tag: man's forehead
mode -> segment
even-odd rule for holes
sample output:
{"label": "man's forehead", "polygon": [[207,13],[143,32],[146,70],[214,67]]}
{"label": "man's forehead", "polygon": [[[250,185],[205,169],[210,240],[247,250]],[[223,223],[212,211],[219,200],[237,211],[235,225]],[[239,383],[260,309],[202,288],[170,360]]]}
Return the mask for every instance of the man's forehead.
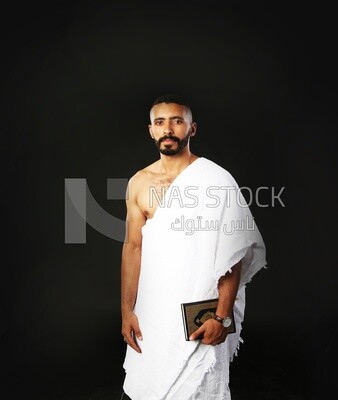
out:
{"label": "man's forehead", "polygon": [[151,119],[158,118],[167,118],[171,116],[176,116],[189,117],[190,113],[186,106],[175,103],[160,103],[153,106],[150,112]]}

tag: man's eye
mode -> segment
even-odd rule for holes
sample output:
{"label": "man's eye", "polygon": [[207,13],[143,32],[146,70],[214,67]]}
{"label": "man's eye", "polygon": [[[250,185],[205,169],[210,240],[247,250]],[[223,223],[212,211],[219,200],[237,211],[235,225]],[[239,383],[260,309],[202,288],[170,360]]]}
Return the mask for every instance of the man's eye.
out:
{"label": "man's eye", "polygon": [[157,121],[156,120],[155,125],[161,125],[162,123],[162,121]]}
{"label": "man's eye", "polygon": [[174,120],[175,124],[181,124],[182,122],[183,121],[179,119],[175,119],[177,120]]}

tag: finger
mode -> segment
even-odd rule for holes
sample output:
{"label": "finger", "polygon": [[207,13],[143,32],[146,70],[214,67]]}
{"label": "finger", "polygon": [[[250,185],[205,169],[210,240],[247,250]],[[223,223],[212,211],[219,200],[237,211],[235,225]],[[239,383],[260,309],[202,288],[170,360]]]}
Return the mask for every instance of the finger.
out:
{"label": "finger", "polygon": [[137,339],[142,341],[143,339],[142,333],[138,324],[135,326],[134,333],[134,334]]}
{"label": "finger", "polygon": [[204,333],[205,329],[202,324],[202,326],[193,333],[190,335],[189,340],[192,341],[197,339]]}
{"label": "finger", "polygon": [[220,336],[214,338],[207,343],[204,344],[209,344],[215,346],[222,343],[226,340],[227,334],[226,330],[224,330]]}
{"label": "finger", "polygon": [[202,340],[202,343],[205,344],[209,345],[213,345],[215,341],[215,339],[216,338],[205,335]]}
{"label": "finger", "polygon": [[223,334],[222,330],[221,332],[210,329],[206,329],[204,335],[202,342],[203,344],[212,345],[214,346],[224,341],[223,338]]}
{"label": "finger", "polygon": [[140,353],[142,352],[140,348],[134,340],[133,340],[129,343],[127,344],[130,345],[136,352]]}
{"label": "finger", "polygon": [[125,336],[125,342],[136,351],[136,352],[141,353],[141,350],[137,343],[132,335],[133,334],[130,334]]}

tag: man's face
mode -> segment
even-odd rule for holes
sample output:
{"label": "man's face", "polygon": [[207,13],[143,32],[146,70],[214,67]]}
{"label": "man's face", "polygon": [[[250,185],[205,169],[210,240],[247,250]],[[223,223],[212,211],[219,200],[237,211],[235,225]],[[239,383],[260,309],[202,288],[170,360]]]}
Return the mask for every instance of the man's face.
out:
{"label": "man's face", "polygon": [[178,154],[186,147],[189,142],[189,138],[195,134],[196,130],[196,124],[192,122],[192,117],[190,111],[184,106],[174,103],[160,103],[153,107],[150,114],[151,124],[149,127],[150,134],[155,141],[155,143],[159,150],[162,154],[171,156],[172,155]]}

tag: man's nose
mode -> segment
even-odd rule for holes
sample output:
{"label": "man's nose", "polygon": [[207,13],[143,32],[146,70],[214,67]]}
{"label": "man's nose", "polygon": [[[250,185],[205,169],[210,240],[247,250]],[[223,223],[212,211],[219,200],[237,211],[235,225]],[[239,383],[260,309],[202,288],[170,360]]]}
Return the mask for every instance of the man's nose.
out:
{"label": "man's nose", "polygon": [[168,135],[173,135],[174,132],[173,131],[171,121],[169,121],[165,123],[164,129],[164,133]]}

